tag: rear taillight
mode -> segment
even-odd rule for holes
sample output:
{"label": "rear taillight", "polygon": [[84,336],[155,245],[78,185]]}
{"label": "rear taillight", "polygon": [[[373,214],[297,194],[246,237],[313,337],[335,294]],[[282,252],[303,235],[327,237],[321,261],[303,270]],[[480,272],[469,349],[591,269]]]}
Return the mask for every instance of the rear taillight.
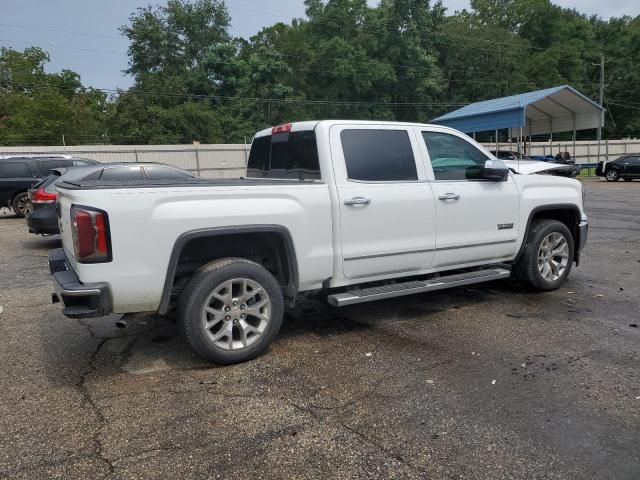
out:
{"label": "rear taillight", "polygon": [[73,206],[71,210],[72,233],[75,255],[77,260],[81,263],[92,263],[107,262],[111,261],[111,253],[108,216],[106,212],[99,210],[86,207],[79,207]]}
{"label": "rear taillight", "polygon": [[35,204],[38,203],[52,203],[56,201],[57,197],[57,193],[53,192],[47,192],[44,188],[40,188],[36,190],[31,194],[31,202]]}

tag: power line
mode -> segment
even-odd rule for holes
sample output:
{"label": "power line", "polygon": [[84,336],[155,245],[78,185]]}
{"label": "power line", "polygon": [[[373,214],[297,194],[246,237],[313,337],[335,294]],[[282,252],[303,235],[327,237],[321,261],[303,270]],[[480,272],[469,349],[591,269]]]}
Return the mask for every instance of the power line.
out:
{"label": "power line", "polygon": [[606,100],[610,102],[614,102],[623,103],[634,105],[640,105],[640,102],[636,102],[625,100],[616,99],[608,97],[606,97]]}
{"label": "power line", "polygon": [[0,26],[32,30],[37,30],[58,33],[96,37],[112,39],[121,39],[126,38],[121,35],[119,36],[101,34],[93,32],[86,32],[69,30],[57,29],[45,27],[17,24],[4,23],[0,23]]}
{"label": "power line", "polygon": [[[204,100],[208,99],[217,100],[239,100],[252,101],[258,103],[303,104],[331,105],[372,106],[376,105],[381,106],[395,107],[406,106],[426,107],[431,106],[462,106],[467,104],[465,103],[423,102],[382,102],[360,101],[343,101],[323,99],[318,100],[308,99],[286,99],[270,98],[200,94],[190,94],[170,92],[162,92],[141,90],[133,87],[125,93],[135,95],[167,97],[172,98],[191,98]],[[39,84],[15,84],[27,88],[40,86],[67,90],[76,90],[72,87],[68,87],[60,85],[41,83]],[[92,87],[91,90],[100,91],[107,94],[120,94],[120,90]]]}
{"label": "power line", "polygon": [[[524,82],[514,82],[510,80],[485,80],[481,79],[477,80],[467,79],[453,79],[444,77],[448,82],[461,83],[495,84],[500,85],[506,84],[513,85],[529,85],[539,83],[530,81]],[[125,56],[128,53],[108,50],[89,49],[87,48],[41,43],[35,44],[30,42],[16,41],[20,43],[36,46],[45,46],[70,49],[91,52],[117,54]],[[297,67],[287,64],[287,67],[295,71],[302,71],[319,73],[338,74],[344,74],[345,72],[338,70],[329,70]],[[398,64],[389,66],[402,69],[413,69],[425,71],[432,71],[440,68],[438,65],[433,68]],[[380,76],[369,73],[346,72],[348,76],[374,77],[378,78]],[[489,74],[489,78],[495,75],[508,77],[509,73],[498,73],[496,74]],[[297,58],[302,58],[301,56],[297,56],[282,54],[278,52],[282,57]],[[575,85],[586,86],[595,85],[597,84],[581,83],[571,82]],[[225,65],[237,65],[237,62],[216,62]],[[551,79],[555,79],[555,77],[541,77],[536,80]],[[17,42],[14,40],[0,39],[0,41]],[[464,69],[449,69],[452,71],[464,71]]]}
{"label": "power line", "polygon": [[623,108],[624,108],[635,110],[639,110],[640,112],[640,107],[628,105],[623,104],[614,102],[610,100],[608,100],[608,104],[611,105],[617,106]]}
{"label": "power line", "polygon": [[[501,42],[485,39],[446,32],[439,30],[434,30],[429,33],[434,35],[460,39],[467,43],[461,44],[454,44],[460,48],[473,50],[474,49],[487,50],[493,46],[504,46],[509,48],[510,50],[498,52],[502,55],[521,55],[511,50],[516,49],[537,50],[541,52],[545,52],[551,50],[546,48],[515,43]],[[321,19],[317,19],[311,20],[307,18],[299,18],[301,22],[312,26],[316,24],[335,27],[345,31],[349,31],[360,30],[366,33],[376,33],[384,35],[382,36],[390,35],[390,32],[365,26],[353,26],[331,22]],[[79,31],[63,30],[23,25],[0,23],[1,25],[38,30],[48,31],[71,34],[75,34],[108,38],[123,38],[118,37]],[[41,44],[44,45],[59,48],[65,48],[79,50],[93,51],[101,53],[105,53],[127,55],[127,53],[107,50],[102,50],[88,49],[63,45],[47,44]],[[265,12],[261,12],[254,9],[244,9],[244,11],[254,14],[259,13],[265,14]],[[3,39],[2,41],[9,41],[26,44],[31,43],[18,40],[11,40]],[[468,41],[477,42],[483,42],[487,46],[481,46],[474,43],[468,43]],[[574,59],[574,57],[558,57],[558,59]],[[389,29],[389,22],[382,24]],[[495,49],[491,49],[491,53],[496,53]]]}
{"label": "power line", "polygon": [[19,43],[32,46],[39,47],[44,46],[48,47],[59,48],[97,53],[104,53],[122,55],[127,56],[127,53],[124,52],[108,50],[92,49],[87,48],[53,44],[37,42],[37,43],[18,40],[6,39],[0,39],[0,42],[4,42]]}

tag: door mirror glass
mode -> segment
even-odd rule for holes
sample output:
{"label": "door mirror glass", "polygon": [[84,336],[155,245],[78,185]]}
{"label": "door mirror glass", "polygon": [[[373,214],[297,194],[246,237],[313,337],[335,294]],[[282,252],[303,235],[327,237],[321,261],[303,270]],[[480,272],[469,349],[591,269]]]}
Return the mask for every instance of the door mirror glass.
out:
{"label": "door mirror glass", "polygon": [[496,159],[497,160],[486,160],[484,166],[484,178],[495,181],[504,181],[507,179],[509,171],[508,168],[504,162]]}

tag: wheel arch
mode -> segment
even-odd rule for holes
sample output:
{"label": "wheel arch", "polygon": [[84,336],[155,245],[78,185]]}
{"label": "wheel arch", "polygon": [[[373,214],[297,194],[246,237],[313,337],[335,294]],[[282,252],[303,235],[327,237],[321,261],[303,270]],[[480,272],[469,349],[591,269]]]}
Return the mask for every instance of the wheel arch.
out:
{"label": "wheel arch", "polygon": [[12,204],[16,197],[21,194],[25,193],[29,193],[28,192],[31,187],[32,186],[25,186],[27,187],[22,187],[13,191],[10,196],[9,203]]}
{"label": "wheel arch", "polygon": [[579,248],[576,247],[580,244],[580,232],[578,226],[581,219],[581,212],[577,205],[571,204],[554,204],[550,205],[543,205],[535,207],[530,213],[527,222],[523,238],[517,255],[513,262],[514,263],[519,260],[524,251],[533,221],[539,219],[546,219],[557,220],[565,224],[571,233],[574,244],[574,260],[578,265],[579,261]]}
{"label": "wheel arch", "polygon": [[[241,237],[245,242],[251,239],[265,239],[267,235],[278,239],[279,245],[282,249],[283,257],[281,261],[285,281],[281,283],[284,296],[292,303],[298,291],[299,279],[297,260],[295,248],[290,231],[286,227],[279,225],[248,225],[244,226],[216,227],[192,230],[184,233],[178,237],[174,244],[168,265],[158,313],[165,314],[169,311],[170,303],[177,275],[178,269],[183,253],[195,242],[213,239],[234,241]],[[202,264],[205,264],[215,258],[223,258],[229,255],[215,256],[215,247],[211,251],[214,255]],[[230,255],[245,258],[242,254]]]}

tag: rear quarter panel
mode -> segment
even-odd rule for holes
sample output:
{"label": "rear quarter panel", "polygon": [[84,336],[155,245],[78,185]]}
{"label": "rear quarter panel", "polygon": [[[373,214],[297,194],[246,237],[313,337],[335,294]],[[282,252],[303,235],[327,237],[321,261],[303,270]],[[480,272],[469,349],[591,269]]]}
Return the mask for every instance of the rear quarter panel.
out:
{"label": "rear quarter panel", "polygon": [[[158,310],[171,254],[178,237],[189,231],[207,228],[253,225],[280,225],[290,232],[294,244],[299,274],[299,291],[319,288],[324,280],[332,275],[331,208],[327,184],[304,184],[299,185],[196,187],[180,187],[71,190],[59,189],[60,197],[63,246],[82,283],[107,282],[110,287],[116,313]],[[107,263],[80,264],[74,258],[69,211],[73,204],[89,206],[105,210],[109,216],[113,260]]]}

